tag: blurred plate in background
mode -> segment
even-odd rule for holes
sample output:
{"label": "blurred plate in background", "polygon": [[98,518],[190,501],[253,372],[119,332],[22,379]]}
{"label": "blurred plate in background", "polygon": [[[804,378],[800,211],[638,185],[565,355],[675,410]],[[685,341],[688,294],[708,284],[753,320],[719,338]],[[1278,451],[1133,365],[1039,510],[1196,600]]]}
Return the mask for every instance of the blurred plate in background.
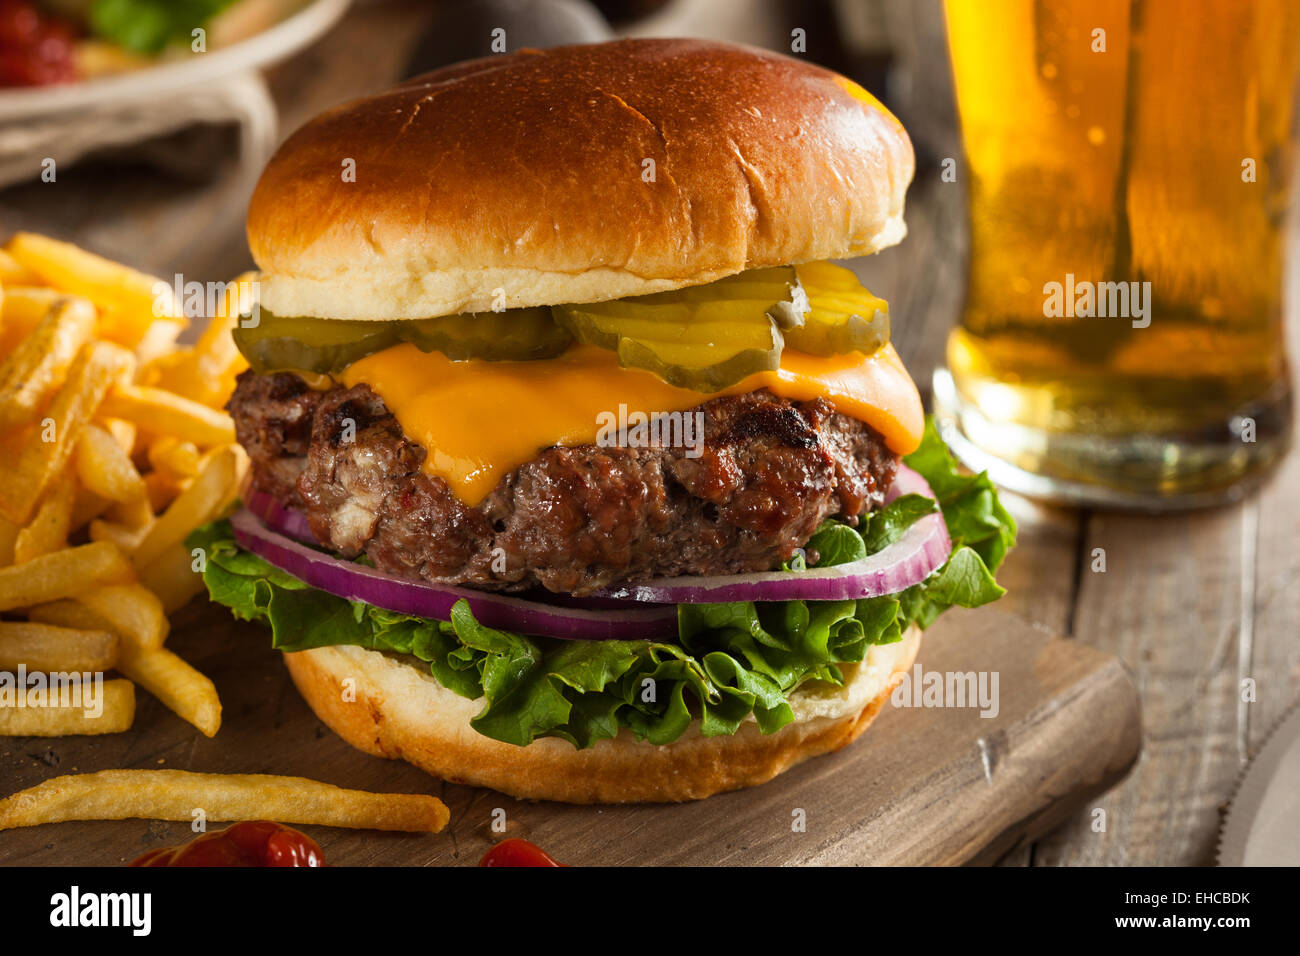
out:
{"label": "blurred plate in background", "polygon": [[278,62],[316,40],[340,18],[349,6],[350,0],[297,0],[285,4],[287,15],[272,27],[226,47],[125,73],[54,86],[0,89],[0,123],[33,117],[47,118],[51,115],[144,100],[155,101],[178,91],[211,84]]}

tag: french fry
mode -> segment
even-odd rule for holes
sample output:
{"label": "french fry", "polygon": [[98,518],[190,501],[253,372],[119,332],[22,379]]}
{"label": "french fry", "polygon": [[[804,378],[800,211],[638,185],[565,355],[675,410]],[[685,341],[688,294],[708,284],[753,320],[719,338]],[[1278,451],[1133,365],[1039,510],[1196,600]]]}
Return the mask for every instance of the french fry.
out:
{"label": "french fry", "polygon": [[159,598],[140,584],[133,584],[89,587],[70,599],[47,602],[30,608],[28,615],[32,621],[85,630],[108,630],[120,637],[124,655],[127,650],[146,651],[161,648],[170,628]]}
{"label": "french fry", "polygon": [[7,286],[3,287],[3,298],[0,302],[0,356],[7,356],[13,353],[25,338],[28,337],[57,301],[68,298],[68,294],[55,289],[33,286]]}
{"label": "french fry", "polygon": [[12,564],[14,559],[14,552],[18,535],[21,533],[21,528],[15,523],[0,515],[0,567]]}
{"label": "french fry", "polygon": [[31,622],[38,622],[71,629],[92,631],[97,630],[106,631],[117,636],[112,624],[101,615],[91,609],[70,599],[61,599],[34,606],[28,610],[28,616]]}
{"label": "french fry", "polygon": [[131,354],[109,343],[93,342],[84,347],[69,370],[66,380],[46,410],[44,422],[39,431],[39,440],[28,443],[19,454],[13,473],[0,493],[0,513],[19,523],[26,523],[52,477],[64,468],[73,450],[80,427],[93,416],[112,383],[129,375],[134,367]]}
{"label": "french fry", "polygon": [[195,352],[224,365],[239,353],[231,334],[238,320],[249,313],[259,301],[259,272],[246,271],[227,283],[219,314],[212,317],[195,345]]}
{"label": "french fry", "polygon": [[155,513],[163,512],[185,487],[185,483],[179,482],[171,476],[161,472],[153,471],[144,476],[146,491],[150,506]]}
{"label": "french fry", "polygon": [[92,541],[110,541],[128,554],[133,553],[149,530],[148,524],[138,528],[134,528],[112,521],[97,519],[90,522],[88,535]]}
{"label": "french fry", "polygon": [[[142,334],[138,334],[134,346],[135,353],[142,363],[148,363],[172,352],[176,347],[177,338],[187,325],[183,322],[168,318],[158,318],[145,328]],[[137,336],[134,330],[124,333],[120,340],[104,329],[119,327],[131,329],[129,317],[119,318],[119,313],[111,312],[102,318],[99,333],[112,340],[119,341]]]}
{"label": "french fry", "polygon": [[121,385],[114,388],[104,399],[102,414],[134,421],[142,430],[150,433],[173,435],[202,447],[220,446],[234,441],[234,425],[229,415],[161,389],[141,386]]}
{"label": "french fry", "polygon": [[133,722],[135,707],[134,687],[128,679],[103,681],[100,694],[92,706],[88,706],[87,695],[90,685],[83,683],[76,694],[65,686],[68,696],[66,704],[61,694],[58,706],[22,707],[0,706],[0,736],[28,736],[59,737],[73,735],[93,735],[122,732],[129,729]]}
{"label": "french fry", "polygon": [[122,638],[124,657],[128,650],[146,651],[161,648],[169,632],[169,623],[158,597],[138,583],[99,586],[87,588],[71,596],[75,602],[91,610]]}
{"label": "french fry", "polygon": [[0,286],[30,286],[40,281],[38,276],[22,264],[6,251],[0,249]]}
{"label": "french fry", "polygon": [[208,820],[219,821],[266,819],[287,823],[414,832],[439,832],[449,820],[449,810],[438,798],[423,794],[384,794],[344,789],[305,778],[254,774],[224,775],[172,770],[108,770],[95,773],[59,776],[0,800],[0,829],[76,820],[143,819],[191,821],[194,808],[202,808]]}
{"label": "french fry", "polygon": [[71,526],[74,530],[82,528],[89,522],[103,513],[112,504],[109,500],[94,494],[83,487],[77,486],[71,522]]}
{"label": "french fry", "polygon": [[129,348],[138,346],[160,318],[169,325],[183,327],[184,321],[170,286],[161,280],[81,249],[69,243],[30,233],[16,233],[5,248],[12,257],[50,286],[88,298],[105,314],[97,331],[98,335]]}
{"label": "french fry", "polygon": [[0,569],[0,611],[40,604],[84,593],[89,586],[99,583],[115,583],[132,579],[131,564],[120,549],[108,542],[93,542],[44,555],[27,562]]}
{"label": "french fry", "polygon": [[128,456],[132,455],[135,447],[138,430],[135,424],[122,419],[110,418],[104,418],[98,424],[112,435],[122,449]]}
{"label": "french fry", "polygon": [[155,470],[163,473],[177,482],[193,477],[198,471],[201,456],[194,442],[184,441],[173,436],[165,436],[158,439],[149,447],[147,458],[150,464]]}
{"label": "french fry", "polygon": [[93,307],[86,300],[70,298],[56,301],[42,320],[0,367],[0,430],[34,422],[48,398],[62,383],[75,357],[90,337],[95,320]]}
{"label": "french fry", "polygon": [[[83,603],[81,599],[51,602],[31,609],[29,617],[44,624],[84,630],[105,629],[121,639],[116,668],[149,691],[166,706],[210,737],[219,729],[221,708],[215,687],[208,679],[176,655],[161,648],[167,620],[146,607],[123,602],[120,595],[105,595],[106,589],[96,589],[100,594],[93,594]],[[156,596],[146,591],[155,602]]]}
{"label": "french fry", "polygon": [[57,672],[61,671],[94,672],[111,670],[118,662],[120,642],[118,636],[110,631],[95,629],[87,630],[23,621],[2,621],[0,625],[0,671],[16,671],[21,664],[29,671]]}
{"label": "french fry", "polygon": [[192,482],[156,520],[131,558],[136,568],[147,567],[169,547],[182,541],[190,531],[215,517],[235,492],[239,476],[240,458],[235,446],[227,446],[210,453]]}
{"label": "french fry", "polygon": [[[243,446],[237,443],[226,446],[235,459],[235,471],[236,479],[234,483],[228,490],[220,510],[224,510],[238,500],[240,495],[240,489],[244,487],[250,464],[249,456]],[[225,454],[227,449],[214,449],[206,453],[205,460],[200,464],[201,469],[208,459],[220,453]]]}
{"label": "french fry", "polygon": [[173,712],[197,728],[207,737],[213,737],[220,728],[222,709],[215,686],[210,680],[174,653],[165,649],[137,650],[125,647],[117,665],[119,671],[148,691]]}
{"label": "french fry", "polygon": [[[0,461],[12,466],[30,446],[41,441],[43,437],[49,437],[49,430],[43,428],[40,422],[0,433]],[[5,511],[4,499],[7,488],[0,482],[0,515]]]}
{"label": "french fry", "polygon": [[169,547],[152,562],[137,572],[141,583],[158,597],[166,613],[170,615],[184,606],[195,596],[206,591],[202,574],[194,570],[192,553],[180,542]]}
{"label": "french fry", "polygon": [[154,522],[155,516],[147,496],[147,488],[142,481],[141,485],[142,495],[127,502],[116,502],[111,504],[103,517],[120,525],[139,537],[144,535]]}
{"label": "french fry", "polygon": [[[147,313],[152,313],[157,294],[154,287],[162,281],[65,242],[33,233],[20,232],[13,235],[4,248],[9,256],[45,284],[89,298],[102,308],[133,306]],[[167,314],[177,313],[168,296],[169,307],[163,310]]]}
{"label": "french fry", "polygon": [[255,305],[257,273],[248,272],[241,275],[228,284],[220,315],[213,316],[194,347],[167,355],[156,361],[143,373],[146,384],[158,386],[214,408],[222,407],[233,392],[237,375],[249,366],[235,346],[231,332],[242,314],[246,313]]}
{"label": "french fry", "polygon": [[15,541],[13,561],[20,564],[65,547],[70,529],[76,491],[71,475],[64,473],[53,481],[47,490],[32,520],[18,535]]}
{"label": "french fry", "polygon": [[[49,310],[52,305],[59,300],[73,297],[71,293],[48,287],[39,285],[3,284],[4,298],[0,302],[0,319],[6,324],[13,324],[18,327],[26,326],[26,335],[30,333]],[[5,255],[0,249],[0,256]],[[83,297],[75,297],[86,301]]]}
{"label": "french fry", "polygon": [[146,493],[144,482],[127,453],[112,434],[96,425],[88,423],[80,431],[74,456],[76,474],[82,486],[100,496],[115,502],[145,501]]}

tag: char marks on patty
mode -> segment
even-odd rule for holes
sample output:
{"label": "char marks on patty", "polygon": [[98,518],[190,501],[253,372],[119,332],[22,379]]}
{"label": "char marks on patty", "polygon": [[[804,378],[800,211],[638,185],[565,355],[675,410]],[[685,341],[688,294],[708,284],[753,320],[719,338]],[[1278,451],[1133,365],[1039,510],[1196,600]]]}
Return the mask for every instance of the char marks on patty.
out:
{"label": "char marks on patty", "polygon": [[582,595],[614,583],[670,575],[726,574],[770,570],[803,545],[826,517],[855,517],[882,504],[899,462],[873,428],[839,413],[826,401],[793,402],[764,391],[713,399],[698,407],[704,422],[702,455],[690,457],[686,448],[550,447],[505,476],[486,500],[472,508],[459,499],[443,479],[423,472],[424,449],[407,437],[380,397],[366,385],[314,392],[293,374],[243,373],[229,405],[241,444],[249,451],[254,486],[305,512],[319,542],[349,557],[365,553],[380,570],[408,577],[495,590],[522,590],[540,585],[552,591]]}

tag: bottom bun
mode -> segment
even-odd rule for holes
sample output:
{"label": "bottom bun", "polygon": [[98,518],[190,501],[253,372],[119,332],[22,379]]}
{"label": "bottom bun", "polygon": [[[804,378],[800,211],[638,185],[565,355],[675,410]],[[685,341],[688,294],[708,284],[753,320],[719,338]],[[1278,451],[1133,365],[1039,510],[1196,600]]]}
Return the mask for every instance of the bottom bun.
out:
{"label": "bottom bun", "polygon": [[446,781],[492,788],[517,798],[582,803],[681,802],[762,783],[804,760],[839,749],[855,740],[870,724],[916,656],[921,632],[912,627],[898,643],[872,646],[862,663],[842,665],[845,685],[810,684],[789,695],[795,720],[774,734],[762,735],[751,715],[733,736],[702,737],[697,720],[676,742],[660,746],[637,740],[629,730],[581,751],[561,738],[540,738],[524,748],[485,737],[470,727],[470,719],[483,708],[484,700],[468,700],[441,686],[429,673],[398,658],[355,646],[330,646],[284,655],[297,689],[318,717],[346,741],[369,754],[407,761]]}

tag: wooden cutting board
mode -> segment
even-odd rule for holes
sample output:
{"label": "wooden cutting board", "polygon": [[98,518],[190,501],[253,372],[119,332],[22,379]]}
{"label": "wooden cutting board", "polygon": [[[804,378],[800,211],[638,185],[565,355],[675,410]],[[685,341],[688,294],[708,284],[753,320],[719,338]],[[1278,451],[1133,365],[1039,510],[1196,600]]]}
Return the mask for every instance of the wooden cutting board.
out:
{"label": "wooden cutting board", "polygon": [[[514,801],[496,792],[442,783],[405,764],[363,755],[335,737],[300,700],[262,627],[235,623],[223,609],[197,600],[174,619],[170,646],[215,680],[224,705],[223,727],[210,741],[140,691],[135,727],[128,734],[60,739],[0,738],[0,793],[7,794],[58,774],[116,768],[154,768],[295,774],[354,788],[435,793],[450,806],[453,821],[441,835],[406,835],[307,827],[333,865],[474,865],[499,834],[492,829],[504,809],[505,835],[530,838],[565,863],[587,865],[950,864],[993,861],[1016,845],[1041,834],[1121,778],[1138,754],[1141,737],[1138,694],[1118,658],[1051,635],[991,608],[949,612],[925,635],[918,661],[925,672],[998,672],[998,716],[982,719],[977,708],[886,707],[861,740],[836,754],[814,759],[757,788],[683,805],[588,807]],[[0,832],[0,865],[120,865],[153,848],[190,839],[188,824],[133,820],[65,823]]]}

